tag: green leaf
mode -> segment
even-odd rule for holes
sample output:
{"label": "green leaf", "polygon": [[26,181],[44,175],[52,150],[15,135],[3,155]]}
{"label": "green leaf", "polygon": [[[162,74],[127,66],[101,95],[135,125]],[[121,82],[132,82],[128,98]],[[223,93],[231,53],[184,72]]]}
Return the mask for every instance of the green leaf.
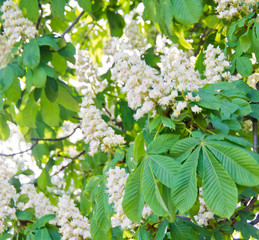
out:
{"label": "green leaf", "polygon": [[198,161],[200,151],[200,147],[199,147],[194,150],[194,151],[187,159],[185,163],[181,166],[177,174],[174,179],[172,186],[171,194],[173,202],[176,207],[179,211],[183,213],[188,211],[194,204],[196,202],[198,190],[197,192],[197,181],[196,172]]}
{"label": "green leaf", "polygon": [[228,174],[234,179],[234,181],[241,185],[248,186],[254,186],[259,185],[259,165],[255,159],[247,152],[243,150],[232,145],[226,146],[224,142],[218,141],[207,141],[206,145],[214,155],[221,163],[223,167],[227,170]]}
{"label": "green leaf", "polygon": [[165,218],[165,220],[161,222],[158,226],[158,230],[155,237],[155,240],[163,240],[166,234],[168,225],[169,224],[167,220]]}
{"label": "green leaf", "polygon": [[171,238],[175,240],[184,240],[182,239],[189,240],[197,239],[199,238],[195,237],[194,231],[190,225],[187,225],[185,221],[181,219],[176,219],[174,222],[169,224],[170,228],[170,230]]}
{"label": "green leaf", "polygon": [[250,48],[252,44],[252,31],[249,30],[239,38],[240,43],[242,51],[245,52],[247,52]]}
{"label": "green leaf", "polygon": [[243,238],[246,239],[250,239],[250,235],[251,236],[255,239],[259,239],[259,230],[255,227],[253,225],[246,223],[248,222],[243,221],[239,221],[234,224],[234,227],[236,231],[241,232]]}
{"label": "green leaf", "polygon": [[29,98],[26,103],[27,104],[22,105],[23,109],[17,114],[16,119],[16,120],[18,123],[31,128],[36,128],[36,116],[38,111],[38,107],[34,100],[33,94],[30,94]]}
{"label": "green leaf", "polygon": [[136,234],[136,240],[151,240],[152,238],[150,232],[148,231],[144,228],[140,228],[140,230],[139,228]]}
{"label": "green leaf", "polygon": [[57,53],[53,53],[52,56],[52,58],[51,62],[57,72],[63,75],[64,74],[66,73],[67,69],[67,62],[64,57]]}
{"label": "green leaf", "polygon": [[58,85],[56,79],[52,78],[47,78],[47,80],[45,90],[46,97],[47,97],[49,101],[54,102],[55,102],[58,96]]}
{"label": "green leaf", "polygon": [[249,115],[257,119],[259,119],[259,104],[252,104],[250,105],[252,110],[252,111]]}
{"label": "green leaf", "polygon": [[160,215],[164,216],[168,215],[168,210],[163,200],[158,187],[156,180],[152,171],[151,166],[148,159],[146,159],[144,164],[144,168],[142,180],[142,186],[144,198],[146,202],[150,207],[153,211],[155,214]]}
{"label": "green leaf", "polygon": [[11,67],[9,65],[4,68],[0,69],[0,90],[6,90],[11,86],[15,79],[15,76],[13,71]]}
{"label": "green leaf", "polygon": [[55,15],[60,18],[64,18],[64,14],[66,2],[66,0],[51,0],[51,9],[54,14]]}
{"label": "green leaf", "polygon": [[58,82],[58,93],[57,102],[62,106],[71,111],[78,112],[80,108],[78,103],[72,95],[70,90],[68,89],[70,88],[62,83]]}
{"label": "green leaf", "polygon": [[0,235],[0,240],[6,240],[12,238],[12,235],[8,233],[4,233]]}
{"label": "green leaf", "polygon": [[52,240],[52,238],[51,238],[47,229],[48,228],[45,228],[38,230],[36,234],[35,239],[40,240]]}
{"label": "green leaf", "polygon": [[253,66],[249,58],[248,57],[240,56],[242,57],[237,57],[236,60],[236,68],[239,74],[240,73],[243,77],[247,77],[252,74],[253,68]]}
{"label": "green leaf", "polygon": [[52,127],[53,126],[58,126],[59,124],[60,113],[59,106],[57,102],[50,102],[46,96],[44,91],[42,91],[41,98],[41,108],[40,112],[43,120],[46,124]]}
{"label": "green leaf", "polygon": [[45,169],[43,169],[40,175],[37,180],[38,187],[42,190],[46,190],[47,185],[50,185],[51,183],[50,175],[49,174],[47,170]]}
{"label": "green leaf", "polygon": [[29,43],[26,45],[24,50],[22,54],[23,60],[23,62],[24,66],[28,67],[32,69],[39,65],[40,61],[40,51],[39,46],[36,39],[31,39]]}
{"label": "green leaf", "polygon": [[32,220],[33,218],[33,214],[31,213],[30,212],[17,210],[16,213],[17,219],[21,221]]}
{"label": "green leaf", "polygon": [[118,13],[113,12],[109,10],[107,12],[107,16],[110,27],[111,35],[113,37],[121,37],[123,33],[123,29],[125,25],[125,22],[123,17]]}
{"label": "green leaf", "polygon": [[234,212],[236,207],[237,200],[237,189],[235,184],[225,169],[224,169],[213,155],[207,148],[203,147],[203,170],[202,187],[204,199],[210,210],[216,214],[222,217],[230,218]]}
{"label": "green leaf", "polygon": [[91,7],[92,3],[91,5],[91,0],[77,0],[78,3],[81,8],[84,8],[82,9],[86,12],[90,12],[91,11]]}
{"label": "green leaf", "polygon": [[31,82],[32,80],[32,85],[38,88],[41,88],[45,86],[47,78],[47,75],[43,67],[39,66],[35,68],[32,71],[32,77]]}
{"label": "green leaf", "polygon": [[202,13],[203,5],[201,0],[171,0],[172,2],[173,11],[175,19],[181,23],[186,25],[191,24],[197,23],[202,15]]}
{"label": "green leaf", "polygon": [[234,112],[236,113],[235,114],[243,115],[244,116],[248,114],[252,111],[251,108],[250,103],[249,105],[248,101],[245,100],[240,98],[236,98],[232,100],[232,104],[233,103],[239,106],[238,110]]}
{"label": "green leaf", "polygon": [[168,187],[171,188],[174,180],[174,176],[175,176],[180,167],[180,164],[170,157],[159,155],[149,155],[148,158],[150,165],[154,173],[158,180]]}
{"label": "green leaf", "polygon": [[177,142],[171,147],[170,152],[173,157],[177,157],[185,153],[186,152],[191,151],[200,143],[197,139],[193,138],[186,138]]}
{"label": "green leaf", "polygon": [[53,228],[48,227],[48,231],[50,236],[52,240],[60,240],[62,235],[55,229]]}
{"label": "green leaf", "polygon": [[143,164],[139,164],[141,165],[132,173],[128,177],[125,189],[125,194],[123,198],[123,202],[122,203],[123,209],[127,217],[132,221],[137,223],[141,223],[140,222],[142,218],[142,212],[144,205],[144,200],[143,195],[141,189],[141,183],[143,168]]}
{"label": "green leaf", "polygon": [[5,116],[1,113],[0,114],[0,139],[4,141],[7,140],[10,134],[10,129],[7,123]]}
{"label": "green leaf", "polygon": [[48,46],[52,47],[55,51],[58,51],[59,49],[59,47],[57,43],[56,42],[55,38],[48,35],[45,35],[36,39],[39,46]]}
{"label": "green leaf", "polygon": [[175,130],[175,123],[169,118],[162,116],[162,122],[165,127],[168,127],[174,130]]}
{"label": "green leaf", "polygon": [[140,132],[136,137],[134,141],[133,154],[133,162],[137,165],[138,163],[145,154],[144,145],[144,141],[145,143],[142,132]]}
{"label": "green leaf", "polygon": [[146,152],[149,154],[158,154],[167,152],[172,146],[172,145],[178,141],[179,137],[179,135],[169,134],[162,134],[164,135],[160,135],[149,144]]}
{"label": "green leaf", "polygon": [[73,57],[75,55],[76,51],[76,50],[73,44],[71,43],[67,43],[67,45],[59,51],[59,54],[64,57]]}
{"label": "green leaf", "polygon": [[45,226],[48,222],[56,217],[56,215],[54,214],[50,214],[46,215],[40,218],[36,221],[32,227],[32,229],[39,229]]}
{"label": "green leaf", "polygon": [[20,0],[19,5],[19,6],[22,11],[24,16],[33,22],[37,22],[37,21],[39,17],[39,7],[38,0]]}

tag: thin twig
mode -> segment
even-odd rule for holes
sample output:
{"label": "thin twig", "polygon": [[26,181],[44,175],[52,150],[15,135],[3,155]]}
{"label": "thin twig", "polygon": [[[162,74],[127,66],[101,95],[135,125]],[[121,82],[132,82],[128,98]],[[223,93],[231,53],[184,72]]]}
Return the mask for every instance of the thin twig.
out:
{"label": "thin twig", "polygon": [[76,130],[80,128],[78,125],[69,135],[59,138],[31,138],[32,141],[60,141],[64,140],[68,138],[74,134]]}
{"label": "thin twig", "polygon": [[13,157],[13,156],[22,154],[30,151],[37,145],[39,141],[61,141],[66,139],[73,135],[78,128],[79,130],[79,126],[77,126],[72,132],[72,133],[64,137],[60,138],[53,139],[51,138],[47,139],[41,138],[31,138],[31,141],[35,141],[30,148],[27,149],[19,152],[10,154],[6,154],[0,153],[0,156],[9,157]]}
{"label": "thin twig", "polygon": [[42,7],[40,3],[40,0],[38,0],[38,4],[40,12],[40,14],[38,20],[36,24],[36,29],[38,29],[40,25],[41,20],[43,15],[43,11]]}
{"label": "thin twig", "polygon": [[248,224],[255,225],[258,223],[259,223],[259,214],[257,214],[256,218]]}
{"label": "thin twig", "polygon": [[[83,151],[79,153],[79,154],[72,158],[70,156],[70,158],[72,161],[70,162],[66,165],[65,165],[59,169],[60,170],[56,172],[51,175],[51,176],[55,176],[56,175],[65,169],[72,163],[73,160],[77,159],[81,156],[86,152],[84,149]],[[63,157],[65,158],[69,158],[69,157]],[[64,156],[60,156],[58,157],[62,157]]]}
{"label": "thin twig", "polygon": [[82,16],[85,12],[83,11],[78,15],[80,16],[76,17],[69,27],[60,35],[61,39],[62,37],[63,39],[66,34],[67,33],[77,24],[75,23],[79,23],[78,22]]}
{"label": "thin twig", "polygon": [[178,215],[174,216],[177,218],[184,219],[190,221],[191,221],[191,218],[184,216]]}
{"label": "thin twig", "polygon": [[30,148],[26,149],[26,150],[15,153],[9,154],[4,154],[0,153],[0,156],[10,157],[14,157],[13,156],[22,154],[32,150],[38,143],[38,141],[35,141]]}

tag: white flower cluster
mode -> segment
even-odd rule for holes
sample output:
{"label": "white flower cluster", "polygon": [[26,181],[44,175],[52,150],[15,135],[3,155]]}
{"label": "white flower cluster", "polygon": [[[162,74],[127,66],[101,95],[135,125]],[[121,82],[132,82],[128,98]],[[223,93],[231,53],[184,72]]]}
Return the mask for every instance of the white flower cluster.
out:
{"label": "white flower cluster", "polygon": [[[196,58],[189,53],[179,49],[174,44],[170,47],[161,47],[162,53],[160,66],[161,70],[160,76],[155,69],[147,65],[144,60],[141,60],[137,52],[131,54],[124,52],[115,53],[114,60],[115,64],[112,70],[112,75],[111,79],[115,80],[116,84],[121,87],[123,93],[127,93],[126,97],[130,108],[137,110],[134,116],[137,121],[140,118],[145,114],[155,110],[155,106],[159,105],[164,109],[170,104],[174,111],[172,116],[178,117],[183,109],[188,108],[190,103],[200,102],[200,97],[195,92],[200,88],[207,84],[218,82],[224,79],[230,81],[239,79],[238,76],[232,76],[228,73],[224,73],[225,69],[230,67],[230,63],[226,59],[224,54],[219,47],[215,48],[210,44],[205,52],[205,60],[204,62],[206,69],[204,73],[205,79],[202,79],[201,75],[195,68],[195,64]],[[192,103],[189,109],[194,113],[200,113],[203,109]],[[182,97],[184,101],[180,101],[176,97]],[[180,96],[177,95],[181,92]]]}
{"label": "white flower cluster", "polygon": [[199,193],[200,197],[199,198],[200,206],[198,214],[199,215],[195,215],[194,218],[199,226],[207,226],[208,224],[208,220],[212,219],[214,215],[214,213],[210,211],[205,202],[203,198],[202,188],[199,188]]}
{"label": "white flower cluster", "polygon": [[84,138],[85,143],[90,143],[90,151],[88,152],[91,156],[98,152],[100,147],[101,151],[107,152],[111,151],[111,147],[122,144],[125,142],[123,137],[114,133],[116,132],[110,127],[108,125],[101,117],[102,113],[100,110],[95,107],[93,99],[94,95],[92,92],[88,91],[83,99],[80,110],[79,115],[82,118],[81,123],[81,128],[85,136],[85,140]]}
{"label": "white flower cluster", "polygon": [[[124,168],[121,168],[117,166],[114,169],[110,168],[106,174],[107,174],[107,183],[106,185],[108,189],[107,191],[109,196],[109,204],[114,204],[113,206],[115,213],[115,215],[111,218],[112,226],[112,227],[116,227],[118,226],[123,229],[127,228],[130,229],[134,229],[137,225],[129,219],[127,217],[124,212],[122,205],[123,198],[125,193],[125,188],[127,179],[129,175],[130,174],[126,173]],[[151,215],[152,211],[148,205],[145,205],[141,215],[145,218],[146,216]]]}
{"label": "white flower cluster", "polygon": [[8,60],[8,56],[10,53],[16,42],[20,41],[21,39],[25,41],[30,40],[28,39],[34,38],[37,33],[37,31],[35,27],[32,22],[25,18],[23,16],[22,12],[17,5],[12,0],[8,0],[3,3],[3,4],[1,8],[1,12],[4,14],[0,17],[4,20],[3,25],[4,31],[2,35],[0,35],[0,67],[2,68],[7,65]]}
{"label": "white flower cluster", "polygon": [[231,20],[234,16],[240,16],[241,13],[248,14],[251,12],[258,2],[257,0],[215,0],[213,1],[219,5],[216,7],[216,11],[217,11],[219,15],[218,16],[219,18],[223,18],[227,20]]}
{"label": "white flower cluster", "polygon": [[[57,208],[51,204],[49,199],[41,192],[37,193],[36,188],[31,184],[26,184],[22,185],[20,194],[25,194],[27,195],[29,199],[27,203],[19,202],[17,205],[17,207],[21,210],[25,210],[29,208],[34,208],[35,212],[35,215],[37,219],[43,217],[44,215],[53,214],[57,211]],[[56,222],[57,221],[53,220],[49,223],[55,224]]]}
{"label": "white flower cluster", "polygon": [[103,49],[104,54],[109,56],[113,56],[116,52],[127,51],[138,49],[140,53],[143,53],[147,48],[147,44],[146,39],[144,39],[141,31],[137,21],[132,19],[125,27],[123,31],[123,34],[121,38],[113,37],[108,41],[107,41],[106,45]]}
{"label": "white flower cluster", "polygon": [[0,234],[4,231],[6,227],[6,223],[5,220],[9,218],[10,219],[16,220],[16,214],[15,216],[16,211],[14,207],[13,209],[11,206],[11,202],[12,198],[15,202],[17,200],[18,196],[14,187],[14,186],[9,183],[7,179],[6,179],[1,176],[0,179],[1,188],[0,189]]}
{"label": "white flower cluster", "polygon": [[247,82],[249,86],[257,90],[256,85],[258,83],[259,79],[259,73],[254,73],[248,77]]}
{"label": "white flower cluster", "polygon": [[204,65],[206,66],[206,71],[205,69],[204,75],[206,78],[206,83],[210,83],[210,84],[218,82],[222,80],[223,79],[230,81],[238,80],[242,77],[238,75],[234,76],[232,75],[228,72],[224,72],[226,68],[227,69],[230,68],[230,62],[227,60],[225,55],[219,47],[219,45],[216,49],[213,45],[209,44],[206,50],[204,51],[205,55]]}
{"label": "white flower cluster", "polygon": [[251,120],[247,120],[243,122],[242,125],[243,129],[246,133],[251,132],[253,128],[253,124]]}
{"label": "white flower cluster", "polygon": [[61,227],[59,231],[62,235],[62,236],[61,240],[73,240],[90,239],[91,237],[90,228],[90,224],[88,218],[85,217],[80,214],[79,210],[75,205],[74,201],[69,198],[68,196],[64,195],[59,199],[57,215],[58,223]]}
{"label": "white flower cluster", "polygon": [[76,56],[76,71],[77,79],[84,84],[81,88],[85,87],[90,89],[96,94],[103,91],[107,86],[108,84],[107,80],[101,81],[100,80],[97,74],[97,71],[90,58],[88,51],[84,50],[78,50]]}

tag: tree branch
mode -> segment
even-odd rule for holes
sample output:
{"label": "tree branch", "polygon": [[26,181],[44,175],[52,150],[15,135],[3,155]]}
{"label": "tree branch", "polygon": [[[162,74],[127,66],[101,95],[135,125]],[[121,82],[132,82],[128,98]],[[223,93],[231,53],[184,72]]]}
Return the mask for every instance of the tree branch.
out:
{"label": "tree branch", "polygon": [[43,138],[31,138],[32,141],[60,141],[64,140],[68,138],[74,134],[76,130],[80,128],[78,125],[69,135],[59,138],[45,138],[47,139]]}
{"label": "tree branch", "polygon": [[46,139],[42,138],[31,138],[31,141],[35,141],[30,148],[26,149],[26,150],[15,153],[10,154],[6,154],[0,153],[0,156],[9,157],[13,157],[13,156],[22,154],[32,150],[38,143],[40,141],[60,141],[64,140],[68,138],[74,134],[76,130],[80,128],[78,125],[70,134],[61,138],[56,138],[54,139],[50,138]]}
{"label": "tree branch", "polygon": [[252,117],[253,129],[253,151],[257,153],[258,137],[257,133],[258,123],[257,119],[253,118]]}
{"label": "tree branch", "polygon": [[35,141],[30,148],[26,149],[26,150],[15,153],[9,154],[4,154],[0,153],[0,156],[9,157],[13,157],[13,156],[22,154],[32,150],[38,143],[38,141]]}
{"label": "tree branch", "polygon": [[76,17],[69,27],[60,35],[61,39],[62,37],[63,39],[66,34],[67,33],[77,24],[75,23],[79,23],[78,22],[82,16],[85,12],[83,11],[78,15],[80,16]]}
{"label": "tree branch", "polygon": [[[36,24],[36,29],[38,29],[40,25],[41,20],[43,15],[43,11],[42,7],[40,3],[40,0],[38,0],[38,4],[40,12],[40,15]],[[44,33],[45,31],[43,28],[42,26],[43,34],[46,34]]]}
{"label": "tree branch", "polygon": [[[79,154],[72,158],[70,157],[70,158],[72,161],[70,162],[66,165],[65,165],[62,167],[56,172],[51,175],[51,177],[56,175],[68,167],[71,163],[71,162],[76,159],[83,155],[86,151],[84,149],[83,151],[79,153]],[[69,157],[59,156],[60,157],[69,158]]]}
{"label": "tree branch", "polygon": [[259,214],[257,214],[256,218],[249,223],[249,224],[253,225],[257,225],[255,224],[259,223]]}

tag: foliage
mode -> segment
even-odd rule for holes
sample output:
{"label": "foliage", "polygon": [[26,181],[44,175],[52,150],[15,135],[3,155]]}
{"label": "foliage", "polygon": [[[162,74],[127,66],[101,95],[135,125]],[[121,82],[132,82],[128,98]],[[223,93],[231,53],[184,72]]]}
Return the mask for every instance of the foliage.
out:
{"label": "foliage", "polygon": [[[0,1],[0,5],[17,3],[24,17],[29,19],[36,28],[34,37],[22,31],[16,26],[7,24],[8,18],[1,12],[0,52],[4,59],[0,58],[0,143],[8,142],[12,137],[14,125],[18,127],[29,148],[14,152],[0,151],[0,181],[3,188],[0,192],[0,239],[53,239],[91,239],[95,240],[139,239],[232,239],[239,236],[243,239],[259,239],[258,221],[259,161],[257,150],[257,127],[259,95],[258,91],[259,71],[259,40],[258,1],[239,1],[237,13],[226,15],[229,7],[222,10],[219,1],[205,0],[145,0],[141,1],[117,0],[80,0],[74,1],[62,0]],[[16,161],[17,171],[9,173],[8,161]],[[23,162],[37,162],[33,171]],[[13,45],[4,45],[4,39],[15,41]],[[17,35],[11,40],[12,32],[6,31],[10,26]],[[20,24],[30,24],[23,19]],[[28,156],[22,155],[29,152],[33,153]]]}

